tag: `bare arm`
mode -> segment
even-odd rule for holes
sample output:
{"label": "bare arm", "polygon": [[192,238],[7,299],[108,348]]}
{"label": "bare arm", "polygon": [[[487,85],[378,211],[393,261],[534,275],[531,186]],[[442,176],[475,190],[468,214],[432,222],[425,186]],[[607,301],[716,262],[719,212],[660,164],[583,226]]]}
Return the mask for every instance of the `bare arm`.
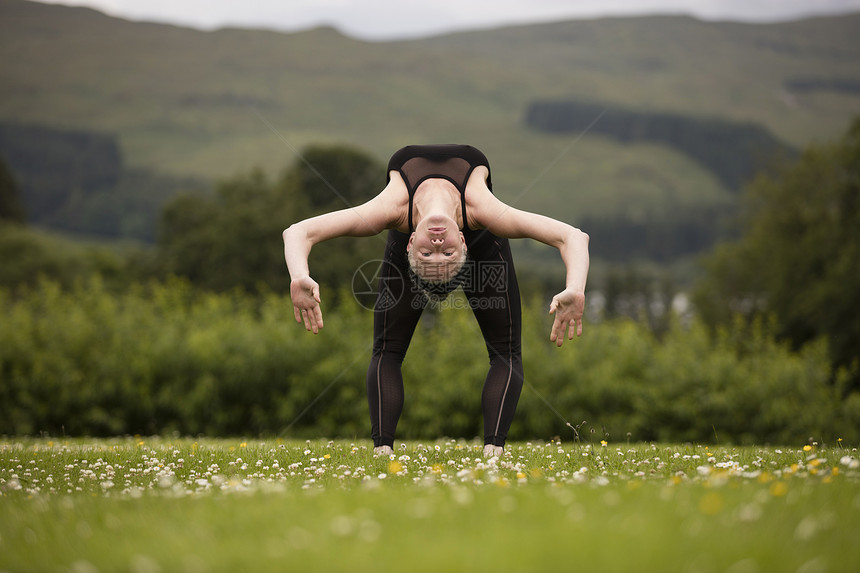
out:
{"label": "bare arm", "polygon": [[477,226],[485,228],[499,237],[514,238],[530,238],[554,247],[558,249],[566,268],[565,290],[554,296],[548,311],[555,316],[550,338],[558,347],[564,343],[566,331],[569,339],[573,339],[574,333],[579,337],[582,333],[582,318],[584,311],[584,292],[589,268],[588,235],[578,229],[560,221],[545,216],[516,209],[505,204],[499,200],[487,189],[485,193],[481,188],[473,195],[473,202],[481,207],[473,210]]}
{"label": "bare arm", "polygon": [[320,302],[319,286],[310,276],[308,258],[313,246],[323,241],[342,236],[369,236],[377,234],[396,224],[397,205],[392,196],[393,192],[391,184],[381,193],[366,203],[352,208],[331,212],[297,222],[283,231],[284,249],[285,260],[291,277],[291,295],[296,321],[304,323],[306,329],[317,333],[323,324]]}

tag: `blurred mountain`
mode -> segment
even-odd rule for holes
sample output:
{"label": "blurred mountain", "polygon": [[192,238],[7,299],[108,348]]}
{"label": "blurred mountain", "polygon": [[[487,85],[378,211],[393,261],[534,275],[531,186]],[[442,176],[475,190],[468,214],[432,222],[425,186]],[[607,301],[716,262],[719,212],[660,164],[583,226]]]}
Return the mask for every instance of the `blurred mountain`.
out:
{"label": "blurred mountain", "polygon": [[[343,143],[362,147],[383,161],[400,146],[418,142],[467,142],[484,150],[493,165],[495,190],[505,201],[576,223],[599,220],[609,234],[617,223],[637,228],[693,221],[709,221],[704,214],[730,211],[750,167],[728,178],[695,154],[703,150],[726,165],[754,160],[762,168],[791,150],[840,135],[860,108],[860,14],[769,24],[706,22],[679,16],[616,18],[509,27],[399,42],[360,42],[327,27],[295,33],[240,29],[206,31],[112,18],[91,9],[16,0],[0,0],[0,122],[112,135],[126,167],[164,176],[218,179],[258,166],[273,173],[283,169],[307,143]],[[535,121],[535,109],[546,111],[549,102],[559,109],[578,110],[575,122],[562,115]],[[656,135],[666,131],[656,125],[696,132],[695,145]],[[608,124],[624,120],[628,136],[619,136]],[[719,239],[711,228],[703,242]]]}

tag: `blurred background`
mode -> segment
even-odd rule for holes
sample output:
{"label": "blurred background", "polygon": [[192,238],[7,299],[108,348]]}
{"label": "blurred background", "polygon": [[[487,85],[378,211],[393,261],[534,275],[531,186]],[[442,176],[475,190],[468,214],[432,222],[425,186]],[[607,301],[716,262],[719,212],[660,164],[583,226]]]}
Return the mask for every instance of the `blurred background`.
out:
{"label": "blurred background", "polygon": [[[382,1],[209,3],[76,2],[81,5],[0,0],[0,302],[4,306],[0,337],[0,433],[179,433],[366,436],[363,382],[372,317],[348,293],[354,270],[382,254],[382,239],[337,239],[314,249],[310,271],[323,286],[327,324],[337,325],[313,339],[292,322],[280,231],[302,217],[363,202],[382,189],[390,153],[411,143],[469,143],[484,151],[492,164],[495,193],[510,204],[569,222],[591,235],[588,326],[594,341],[544,358],[548,298],[563,287],[564,270],[556,250],[519,240],[514,247],[535,351],[514,437],[570,435],[565,423],[588,421],[595,433],[639,439],[784,440],[860,436],[858,275],[860,92],[860,2],[620,1],[595,3],[536,2],[400,4]],[[424,317],[447,337],[418,334],[421,344],[442,354],[436,362],[413,358],[402,435],[477,435],[485,356],[474,322],[452,311]],[[475,366],[469,380],[448,371],[454,356]],[[443,392],[421,379],[447,381]]]}

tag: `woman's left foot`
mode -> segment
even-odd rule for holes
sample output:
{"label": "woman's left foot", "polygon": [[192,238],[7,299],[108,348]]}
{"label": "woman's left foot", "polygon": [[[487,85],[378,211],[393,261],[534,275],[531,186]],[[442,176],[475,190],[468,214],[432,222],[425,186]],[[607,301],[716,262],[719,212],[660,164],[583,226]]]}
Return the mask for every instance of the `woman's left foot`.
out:
{"label": "woman's left foot", "polygon": [[483,454],[484,458],[501,457],[504,452],[504,446],[496,446],[492,444],[486,444],[484,447]]}

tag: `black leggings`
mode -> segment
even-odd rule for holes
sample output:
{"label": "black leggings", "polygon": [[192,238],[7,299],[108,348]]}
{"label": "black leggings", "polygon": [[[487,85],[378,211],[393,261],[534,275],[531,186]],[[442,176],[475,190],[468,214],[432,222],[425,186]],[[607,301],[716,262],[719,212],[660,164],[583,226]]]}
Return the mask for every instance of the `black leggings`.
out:
{"label": "black leggings", "polygon": [[[465,231],[469,257],[469,271],[462,287],[479,325],[488,350],[490,366],[483,388],[482,405],[484,428],[484,443],[503,446],[513,419],[523,383],[523,371],[521,351],[521,315],[520,296],[509,243],[485,231]],[[409,235],[393,230],[388,235],[383,263],[379,276],[379,289],[374,318],[374,347],[366,381],[374,446],[393,445],[396,427],[402,411],[404,390],[401,366],[418,321],[429,300],[415,288],[408,276],[408,264],[405,250]]]}

